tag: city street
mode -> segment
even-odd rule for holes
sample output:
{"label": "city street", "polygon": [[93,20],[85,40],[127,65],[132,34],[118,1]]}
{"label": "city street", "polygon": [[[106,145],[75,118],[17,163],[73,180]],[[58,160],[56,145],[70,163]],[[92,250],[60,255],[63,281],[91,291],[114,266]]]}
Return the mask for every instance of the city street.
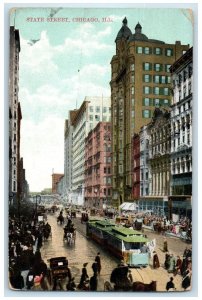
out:
{"label": "city street", "polygon": [[[75,278],[76,285],[80,282],[81,270],[84,263],[88,262],[87,269],[90,278],[93,274],[91,266],[98,251],[100,251],[102,268],[100,277],[98,279],[98,291],[104,291],[104,281],[110,281],[110,276],[112,271],[117,265],[119,261],[107,251],[94,242],[85,237],[85,224],[81,224],[80,217],[73,219],[73,221],[77,228],[75,245],[67,245],[67,241],[63,241],[63,229],[64,225],[58,225],[56,219],[58,215],[48,215],[48,221],[52,228],[52,238],[45,242],[41,250],[43,258],[49,267],[48,260],[52,257],[63,256],[67,257],[72,274]],[[154,270],[151,265],[145,268],[131,268],[133,279],[133,281],[141,281],[145,283],[149,283],[153,280],[157,281],[157,291],[165,291],[165,287],[167,282],[172,275],[167,272],[163,267],[164,263],[165,254],[162,250],[164,237],[148,230],[144,230],[150,240],[156,238],[156,251],[158,255],[160,263],[160,268]],[[188,245],[179,239],[171,237],[167,237],[169,252],[174,254],[175,258],[178,255],[182,256],[184,250]],[[174,280],[177,291],[182,291],[181,285],[182,277],[179,275],[175,275]]]}

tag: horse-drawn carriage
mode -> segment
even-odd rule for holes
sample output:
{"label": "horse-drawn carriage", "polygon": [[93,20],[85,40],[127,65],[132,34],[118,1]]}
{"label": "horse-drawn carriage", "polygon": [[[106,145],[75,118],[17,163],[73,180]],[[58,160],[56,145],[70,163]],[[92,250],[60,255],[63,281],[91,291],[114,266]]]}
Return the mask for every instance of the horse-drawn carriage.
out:
{"label": "horse-drawn carriage", "polygon": [[67,277],[71,277],[70,271],[68,267],[68,261],[66,257],[54,257],[49,260],[50,266],[50,281],[52,284],[55,280],[62,279],[63,279]]}
{"label": "horse-drawn carriage", "polygon": [[64,242],[66,240],[69,245],[75,244],[76,236],[76,229],[73,223],[70,218],[67,224],[64,228],[64,233],[63,238]]}
{"label": "horse-drawn carriage", "polygon": [[143,221],[142,218],[137,218],[139,219],[136,219],[133,225],[133,228],[136,230],[142,230]]}
{"label": "horse-drawn carriage", "polygon": [[86,222],[88,222],[89,218],[88,213],[86,212],[82,212],[81,217],[81,223]]}
{"label": "horse-drawn carriage", "polygon": [[57,224],[60,223],[60,225],[64,224],[64,218],[63,213],[61,210],[60,213],[57,218]]}
{"label": "horse-drawn carriage", "polygon": [[[147,284],[143,282],[138,281],[132,282],[129,278],[128,273],[129,275],[129,267],[126,265],[121,265],[113,269],[113,270],[110,277],[110,282],[108,281],[107,280],[104,284],[104,291],[113,291],[111,290],[120,291],[145,291],[149,292],[156,291],[156,281],[151,281],[151,283]],[[113,286],[111,285],[114,284]]]}

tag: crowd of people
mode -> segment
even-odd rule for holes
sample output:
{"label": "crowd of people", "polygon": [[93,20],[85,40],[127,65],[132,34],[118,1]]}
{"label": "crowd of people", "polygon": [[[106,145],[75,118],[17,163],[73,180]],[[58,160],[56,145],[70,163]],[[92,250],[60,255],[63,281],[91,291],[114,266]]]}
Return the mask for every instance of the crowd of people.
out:
{"label": "crowd of people", "polygon": [[[48,239],[51,234],[51,227],[48,222],[32,220],[26,217],[20,218],[9,218],[9,284],[12,289],[21,290],[64,290],[64,286],[61,282],[60,278],[55,277],[51,285],[50,283],[50,271],[43,259],[41,255],[41,248],[46,239]],[[192,267],[192,248],[186,248],[182,258],[179,256],[175,256],[169,252],[167,240],[165,237],[163,246],[163,250],[165,253],[165,260],[163,266],[171,276],[165,287],[166,291],[175,290],[174,279],[176,275],[182,276],[182,288],[185,290],[189,289],[191,285]],[[102,269],[101,266],[101,262],[100,253],[98,252],[91,266],[93,275],[91,277],[88,275],[87,268],[88,263],[84,263],[82,269],[79,283],[75,283],[75,278],[71,273],[71,268],[67,268],[68,272],[67,281],[65,285],[65,289],[68,291],[84,290],[97,291],[99,278]],[[156,216],[145,214],[142,218],[145,225],[152,224],[160,220]],[[158,269],[160,264],[157,252],[153,250],[152,257],[152,263],[153,269]],[[74,231],[74,225],[69,215],[67,218],[67,224],[64,228],[64,235],[70,231]],[[130,288],[133,280],[131,271],[127,267],[127,280],[128,288]],[[168,220],[164,218],[160,221],[162,221],[164,225],[168,226]],[[187,227],[191,224],[185,219],[184,222],[187,221]],[[125,265],[120,265],[124,269]]]}
{"label": "crowd of people", "polygon": [[38,277],[42,276],[42,277],[46,276],[47,271],[47,267],[46,263],[42,259],[40,250],[42,246],[44,241],[48,239],[51,233],[51,227],[49,224],[42,221],[38,222],[31,220],[27,217],[18,218],[14,217],[9,218],[9,235],[8,233],[9,241],[8,247],[9,251],[9,283],[12,289],[31,289],[34,285],[36,280],[38,284],[39,279]]}

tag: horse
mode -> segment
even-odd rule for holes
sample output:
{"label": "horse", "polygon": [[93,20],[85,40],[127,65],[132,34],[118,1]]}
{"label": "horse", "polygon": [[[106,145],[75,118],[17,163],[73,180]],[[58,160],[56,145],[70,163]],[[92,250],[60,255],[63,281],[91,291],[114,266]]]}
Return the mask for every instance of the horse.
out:
{"label": "horse", "polygon": [[61,226],[64,222],[64,218],[63,215],[59,215],[57,218],[57,224],[59,221]]}
{"label": "horse", "polygon": [[137,281],[132,283],[131,287],[128,286],[126,290],[124,287],[124,285],[118,288],[115,284],[114,287],[113,287],[109,281],[105,281],[104,284],[104,291],[111,291],[116,290],[116,291],[120,290],[125,291],[144,292],[152,292],[156,291],[156,281],[150,281],[152,282],[148,284],[142,283],[144,282]]}
{"label": "horse", "polygon": [[137,281],[133,283],[132,286],[132,291],[143,292],[152,292],[156,291],[156,281],[151,281],[151,283],[147,284],[144,283],[139,281]]}

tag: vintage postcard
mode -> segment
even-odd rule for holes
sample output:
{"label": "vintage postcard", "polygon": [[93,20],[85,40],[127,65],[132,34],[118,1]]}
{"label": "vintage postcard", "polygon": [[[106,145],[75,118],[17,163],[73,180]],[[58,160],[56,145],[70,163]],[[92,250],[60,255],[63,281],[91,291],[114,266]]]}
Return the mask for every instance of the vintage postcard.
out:
{"label": "vintage postcard", "polygon": [[179,8],[119,8],[19,7],[10,9],[9,66],[9,226],[8,265],[9,288],[13,291],[63,291],[75,293],[84,292],[186,292],[192,289],[192,204],[197,200],[192,198],[192,128],[193,88],[193,41],[194,19],[192,10]]}

